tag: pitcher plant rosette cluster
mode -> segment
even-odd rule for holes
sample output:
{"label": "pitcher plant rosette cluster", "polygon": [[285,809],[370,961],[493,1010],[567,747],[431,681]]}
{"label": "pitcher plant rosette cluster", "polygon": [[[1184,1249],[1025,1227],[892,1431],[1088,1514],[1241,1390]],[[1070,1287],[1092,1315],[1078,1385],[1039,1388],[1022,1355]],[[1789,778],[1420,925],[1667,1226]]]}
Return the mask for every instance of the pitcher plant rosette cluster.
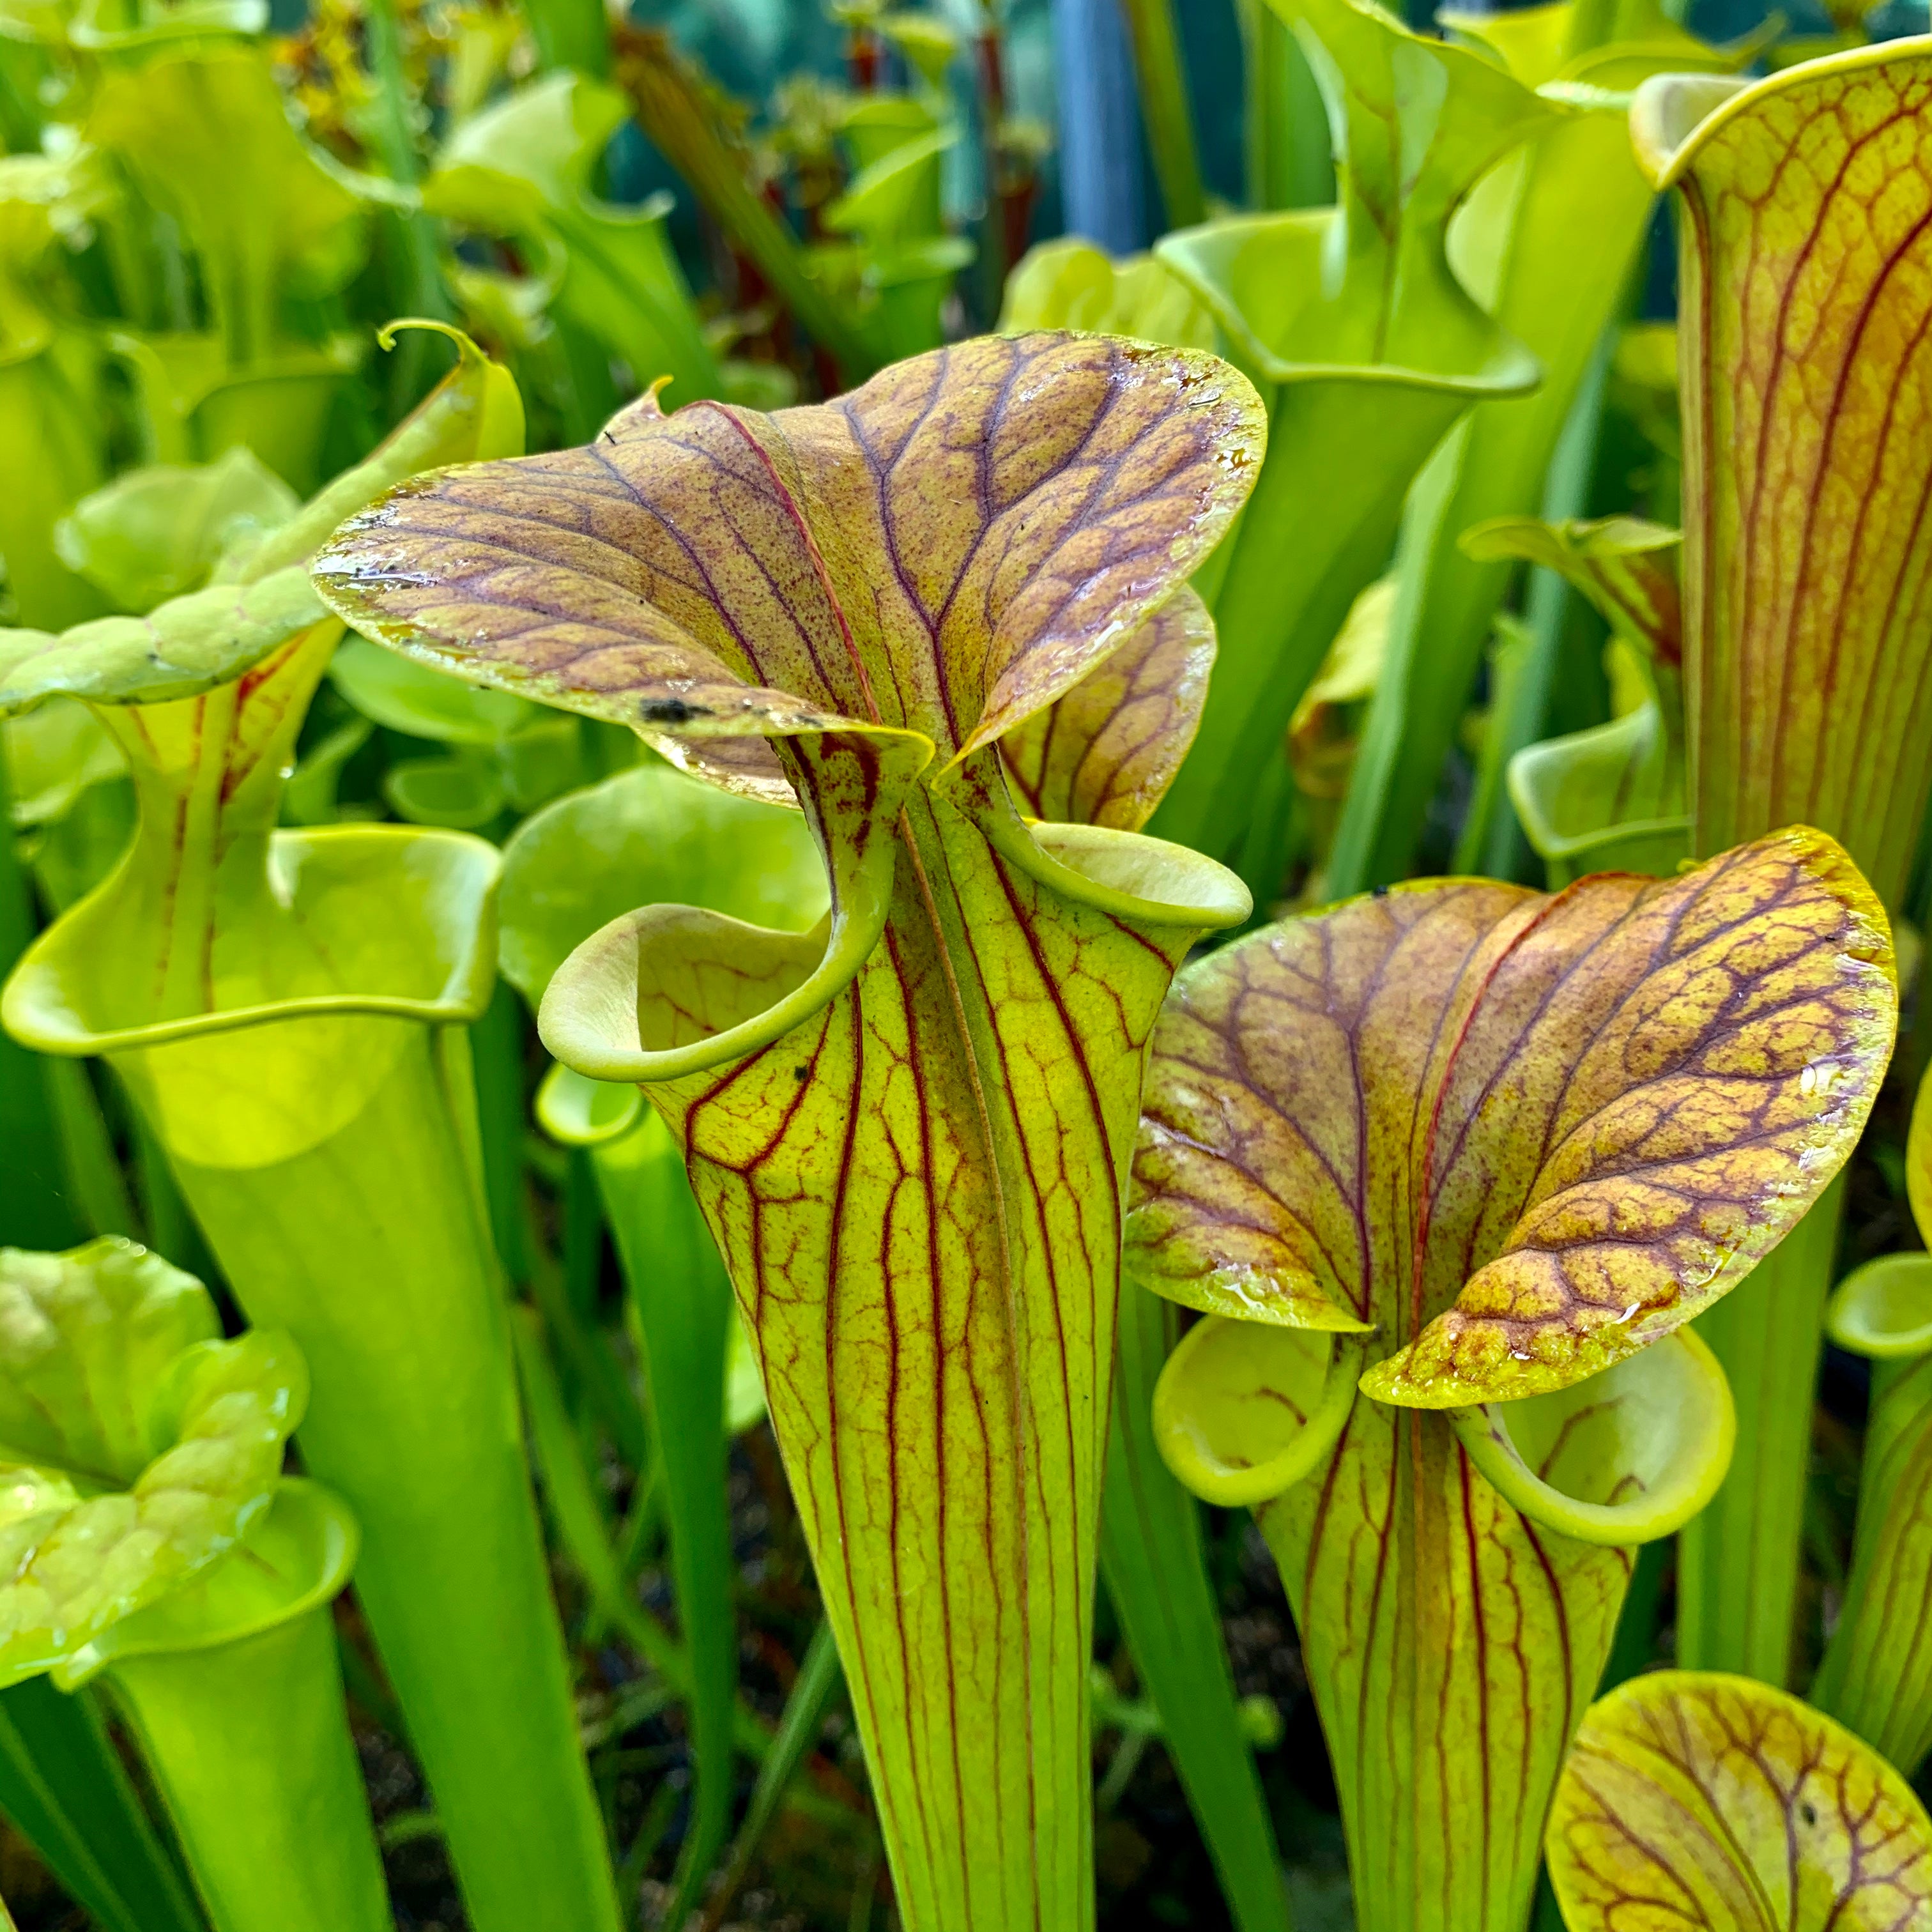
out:
{"label": "pitcher plant rosette cluster", "polygon": [[[261,0],[0,0],[0,1868],[13,1906],[17,1832],[100,1932],[372,1932],[459,1916],[472,1932],[721,1932],[765,1886],[790,1921],[930,1932],[1083,1932],[1125,1918],[1292,1932],[1346,1884],[1357,1932],[1932,1932],[1932,1823],[1912,1789],[1932,1752],[1932,45],[1831,0],[1832,37],[1693,33],[1678,0],[1552,0],[1498,14],[1346,0],[1239,0],[1240,87],[1183,1],[1053,0],[1055,135],[998,2],[838,0],[844,71],[796,71],[736,103],[700,64],[730,6],[647,27],[585,0],[311,0],[273,41]],[[1126,218],[1114,124],[1154,156],[1166,232]],[[1193,117],[1240,94],[1246,181],[1231,195]],[[1053,140],[1064,232],[1035,218]],[[788,46],[818,0],[769,0]]]}
{"label": "pitcher plant rosette cluster", "polygon": [[1897,1003],[1884,910],[1835,843],[1800,827],[1741,847],[1670,883],[1603,874],[1552,896],[1486,881],[1421,881],[1257,931],[1186,969],[1155,1034],[1126,1252],[1130,1276],[1206,1314],[1172,1356],[1156,1396],[1156,1430],[1174,1472],[1208,1501],[1254,1507],[1287,1587],[1340,1789],[1358,1917],[1366,1932],[1514,1932],[1526,1918],[1552,1783],[1606,1659],[1637,1544],[1674,1532],[1707,1503],[1726,1472],[1734,1426],[1730,1396],[1712,1354],[1684,1324],[1737,1286],[1819,1196],[1856,1141],[1890,1054]]}
{"label": "pitcher plant rosette cluster", "polygon": [[1240,508],[1263,454],[1264,419],[1246,382],[1210,355],[1046,333],[974,342],[903,363],[832,404],[766,415],[706,403],[664,415],[650,397],[621,413],[588,448],[453,472],[401,487],[349,523],[316,562],[323,596],[364,634],[464,676],[632,726],[696,776],[801,808],[825,860],[830,910],[811,933],[777,932],[688,906],[646,906],[602,928],[550,980],[540,1030],[560,1060],[594,1079],[637,1082],[671,1129],[734,1282],[847,1670],[906,1924],[920,1928],[1091,1923],[1087,1666],[1124,1200],[1147,1041],[1174,969],[1200,934],[1246,917],[1247,894],[1216,865],[1136,833],[1188,746],[1212,652],[1212,628],[1185,583]]}
{"label": "pitcher plant rosette cluster", "polygon": [[483,1198],[466,1024],[481,1017],[494,986],[494,848],[461,832],[361,824],[278,829],[297,734],[343,631],[310,586],[306,559],[343,516],[418,468],[521,447],[521,403],[507,374],[459,337],[456,366],[385,444],[267,532],[251,532],[214,562],[212,581],[135,616],[96,620],[62,632],[0,631],[0,710],[82,700],[124,753],[138,804],[132,844],[106,878],[34,940],[8,980],[0,1012],[13,1037],[46,1054],[104,1057],[122,1084],[245,1311],[295,1337],[314,1380],[300,1436],[307,1466],[349,1501],[364,1539],[356,1587],[426,1772],[474,1924],[506,1932],[615,1932],[616,1898],[578,1738],[562,1642],[524,1455],[505,1298]]}

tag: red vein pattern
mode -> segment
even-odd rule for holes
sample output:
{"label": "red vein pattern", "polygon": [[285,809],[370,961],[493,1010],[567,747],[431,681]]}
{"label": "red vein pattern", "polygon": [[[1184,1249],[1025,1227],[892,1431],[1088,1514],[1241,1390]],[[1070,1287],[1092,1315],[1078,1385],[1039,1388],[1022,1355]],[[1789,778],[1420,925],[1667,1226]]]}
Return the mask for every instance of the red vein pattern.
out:
{"label": "red vein pattern", "polygon": [[1034,818],[1137,830],[1144,824],[1187,754],[1206,696],[1216,648],[1213,621],[1198,594],[1184,585],[1138,633],[1052,706],[1029,717],[1000,741],[1008,781],[1022,808]]}
{"label": "red vein pattern", "polygon": [[[89,1024],[123,1028],[196,1016],[233,1002],[226,989],[232,980],[256,989],[289,975],[284,952],[303,958],[303,948],[286,943],[280,921],[242,917],[245,908],[269,905],[276,888],[269,875],[268,844],[277,822],[285,774],[309,700],[341,634],[339,622],[326,614],[240,675],[201,695],[158,704],[100,704],[95,714],[125,748],[140,805],[135,848],[118,872],[116,925],[124,943],[76,959],[86,975]],[[278,994],[311,990],[305,985],[277,986]]]}
{"label": "red vein pattern", "polygon": [[1256,1513],[1287,1587],[1341,1797],[1358,1924],[1375,1932],[1517,1932],[1528,1919],[1544,1814],[1566,1744],[1606,1660],[1630,1572],[1630,1551],[1586,1545],[1538,1528],[1506,1503],[1472,1465],[1444,1418],[1358,1400],[1335,1454],[1324,1467]]}
{"label": "red vein pattern", "polygon": [[693,1182],[737,1285],[868,1748],[907,1923],[938,1928],[1078,1927],[1090,1918],[1084,1672],[1112,1355],[1120,1194],[1132,1143],[1145,1039],[1194,928],[1139,926],[1059,899],[991,852],[972,824],[941,802],[918,800],[884,942],[856,981],[808,1024],[746,1061],[648,1090],[687,1145]]}
{"label": "red vein pattern", "polygon": [[1927,1932],[1932,1926],[1932,1824],[1912,1790],[1889,1764],[1840,1726],[1786,1694],[1748,1678],[1666,1671],[1630,1679],[1591,1708],[1580,1731],[1558,1788],[1547,1840],[1551,1878],[1571,1932]]}
{"label": "red vein pattern", "polygon": [[[1602,876],[1551,897],[1484,881],[1424,882],[1262,930],[1184,972],[1156,1034],[1127,1232],[1130,1270],[1171,1298],[1237,1317],[1304,1328],[1366,1327],[1369,1371],[1334,1450],[1258,1515],[1288,1589],[1340,1790],[1360,1923],[1382,1932],[1498,1932],[1522,1924],[1534,1878],[1541,1823],[1564,1746],[1604,1664],[1628,1578],[1630,1552],[1574,1542],[1520,1516],[1475,1470],[1438,1408],[1572,1384],[1666,1333],[1726,1288],[1800,1216],[1855,1142],[1888,1054],[1896,1005],[1882,913],[1837,847],[1803,829],[1760,842],[1672,882]],[[1635,1464],[1565,1483],[1570,1493],[1619,1496],[1642,1476]]]}
{"label": "red vein pattern", "polygon": [[[666,418],[633,407],[587,450],[448,473],[395,494],[341,532],[318,566],[324,596],[368,634],[477,677],[674,740],[688,769],[739,789],[785,782],[820,833],[835,890],[831,961],[855,930],[872,949],[769,1045],[704,1043],[806,988],[815,944],[674,907],[633,915],[628,962],[596,939],[560,971],[549,995],[648,1054],[698,1049],[643,1080],[686,1148],[692,1186],[724,1254],[763,1366],[771,1411],[845,1664],[908,1932],[1076,1932],[1092,1921],[1087,1666],[1125,1186],[1148,1040],[1174,968],[1200,931],[1238,912],[1188,900],[1201,864],[1146,842],[1136,875],[1175,901],[1136,900],[1078,874],[1079,852],[1028,848],[995,741],[1059,699],[1047,771],[1068,811],[1132,822],[1178,760],[1159,733],[1186,733],[1204,639],[1184,620],[1178,662],[1130,659],[1118,698],[1096,704],[1116,654],[1172,599],[1239,508],[1261,454],[1262,412],[1243,379],[1211,357],[1096,338],[1042,334],[972,343],[901,364],[834,404],[765,417],[701,404]],[[860,901],[876,891],[877,928],[860,925]]]}
{"label": "red vein pattern", "polygon": [[1420,884],[1268,929],[1221,952],[1185,976],[1156,1044],[1137,1172],[1131,1265],[1160,1291],[1218,1312],[1322,1328],[1348,1317],[1378,1327],[1384,1360],[1364,1382],[1380,1400],[1445,1408],[1565,1387],[1671,1330],[1735,1285],[1820,1192],[1856,1140],[1888,1057],[1897,1009],[1884,914],[1835,844],[1801,828],[1760,841],[1672,881],[1599,875],[1552,897],[1484,883]]}
{"label": "red vein pattern", "polygon": [[1684,298],[1681,304],[1687,479],[1685,579],[1689,705],[1699,841],[1707,853],[1792,820],[1812,824],[1840,838],[1888,904],[1900,892],[1932,780],[1932,176],[1924,160],[1932,134],[1932,56],[1889,49],[1778,77],[1692,139],[1682,169]]}

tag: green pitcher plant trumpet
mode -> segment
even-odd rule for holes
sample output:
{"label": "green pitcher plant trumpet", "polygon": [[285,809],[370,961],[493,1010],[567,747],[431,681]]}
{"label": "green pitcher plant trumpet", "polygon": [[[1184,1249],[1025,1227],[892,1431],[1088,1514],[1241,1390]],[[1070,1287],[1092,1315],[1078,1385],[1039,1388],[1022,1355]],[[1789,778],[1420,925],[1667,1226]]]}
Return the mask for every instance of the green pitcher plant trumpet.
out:
{"label": "green pitcher plant trumpet", "polygon": [[1202,716],[1198,748],[1162,802],[1154,830],[1223,858],[1238,852],[1264,773],[1354,596],[1385,567],[1410,480],[1447,431],[1478,400],[1529,392],[1540,376],[1536,357],[1477,304],[1450,265],[1449,223],[1482,176],[1518,146],[1552,130],[1577,110],[1524,86],[1483,53],[1412,32],[1379,7],[1352,0],[1276,0],[1320,86],[1334,136],[1338,194],[1335,206],[1228,218],[1166,237],[1154,253],[1214,316],[1231,355],[1269,398],[1270,455],[1235,533],[1196,585],[1214,611],[1222,644],[1216,677]]}
{"label": "green pitcher plant trumpet", "polygon": [[259,1330],[224,1342],[212,1299],[196,1280],[129,1241],[108,1238],[60,1256],[0,1249],[0,1538],[5,1542],[5,1582],[0,1585],[0,1683],[46,1672],[64,1691],[100,1677],[125,1713],[179,1834],[214,1932],[385,1932],[391,1921],[359,1767],[350,1738],[329,1605],[355,1562],[357,1528],[344,1505],[319,1484],[281,1477],[282,1450],[308,1400],[307,1370],[287,1335]]}
{"label": "green pitcher plant trumpet", "polygon": [[[1835,1289],[1827,1310],[1826,1331],[1834,1342],[1872,1361],[1871,1397],[1852,1556],[1842,1606],[1810,1694],[1811,1701],[1875,1746],[1909,1776],[1932,1749],[1932,1635],[1922,1610],[1932,1586],[1932,1256],[1922,1252],[1889,1254],[1864,1264]],[[1932,1224],[1932,1082],[1922,1082],[1906,1150],[1908,1191],[1922,1237]]]}
{"label": "green pitcher plant trumpet", "polygon": [[1850,1152],[1882,1077],[1895,1028],[1896,994],[1883,910],[1838,845],[1801,827],[1738,849],[1670,883],[1601,875],[1551,897],[1488,881],[1420,881],[1262,929],[1186,968],[1155,1034],[1126,1252],[1130,1278],[1206,1314],[1172,1357],[1156,1394],[1156,1433],[1176,1474],[1212,1502],[1253,1506],[1286,1584],[1336,1777],[1363,1932],[1518,1932],[1528,1912],[1544,1814],[1567,1743],[1604,1665],[1636,1544],[1674,1532],[1708,1502],[1729,1460],[1732,1422],[1724,1376],[1686,1322],[1733,1287],[1798,1220]]}
{"label": "green pitcher plant trumpet", "polygon": [[1569,1932],[1610,1932],[1694,1924],[1711,1932],[1755,1932],[1774,1924],[1793,1932],[1902,1932],[1932,1924],[1932,1822],[1910,1784],[1882,1756],[1831,1718],[1762,1682],[1715,1673],[1661,1671],[1629,1679],[1591,1708],[1578,1732],[1552,1804],[1546,1849],[1552,1883]]}
{"label": "green pitcher plant trumpet", "polygon": [[629,912],[580,946],[550,981],[539,1030],[560,1060],[596,1079],[638,1083],[676,1137],[752,1336],[866,1746],[904,1923],[915,1930],[1092,1924],[1087,1670],[1123,1196],[1147,1039],[1174,969],[1198,934],[1246,918],[1248,895],[1216,865],[1136,832],[1191,739],[1212,629],[1184,583],[1230,524],[1260,463],[1266,422],[1251,386],[1215,358],[1102,338],[1040,334],[975,340],[901,363],[833,404],[765,415],[704,402],[665,416],[650,398],[620,413],[590,447],[406,484],[348,524],[316,564],[322,595],[366,635],[480,681],[632,726],[697,776],[803,809],[829,877],[830,913],[803,935],[676,904]]}
{"label": "green pitcher plant trumpet", "polygon": [[[1623,0],[1608,7],[1581,1],[1498,13],[1442,13],[1443,26],[1497,54],[1517,80],[1574,103],[1591,102],[1511,155],[1478,184],[1450,230],[1450,257],[1474,298],[1538,358],[1544,379],[1530,396],[1482,400],[1445,440],[1418,475],[1404,520],[1389,667],[1376,688],[1328,878],[1336,895],[1393,880],[1414,869],[1420,832],[1456,722],[1468,700],[1508,573],[1501,557],[1474,552],[1458,541],[1471,524],[1544,508],[1546,485],[1560,488],[1551,458],[1628,287],[1651,224],[1656,190],[1632,155],[1622,96],[1658,73],[1734,70],[1757,51],[1756,44],[1714,50],[1672,22],[1653,0]],[[1456,866],[1473,862],[1480,815],[1472,811]]]}
{"label": "green pitcher plant trumpet", "polygon": [[7,985],[0,1014],[14,1037],[44,1053],[104,1056],[128,1089],[244,1310],[295,1336],[314,1378],[300,1442],[307,1466],[348,1499],[364,1539],[356,1586],[429,1783],[472,1922],[482,1932],[613,1932],[619,1921],[602,1829],[578,1739],[568,1673],[524,1457],[504,1297],[483,1202],[466,1026],[483,1012],[494,988],[495,849],[462,833],[367,825],[275,829],[296,734],[341,631],[311,588],[305,559],[343,517],[418,468],[521,447],[521,404],[508,378],[460,338],[458,365],[388,442],[280,525],[223,560],[214,583],[137,617],[102,619],[62,634],[0,633],[0,704],[20,707],[56,695],[86,700],[128,758],[140,809],[133,846],[113,874],[35,941]]}

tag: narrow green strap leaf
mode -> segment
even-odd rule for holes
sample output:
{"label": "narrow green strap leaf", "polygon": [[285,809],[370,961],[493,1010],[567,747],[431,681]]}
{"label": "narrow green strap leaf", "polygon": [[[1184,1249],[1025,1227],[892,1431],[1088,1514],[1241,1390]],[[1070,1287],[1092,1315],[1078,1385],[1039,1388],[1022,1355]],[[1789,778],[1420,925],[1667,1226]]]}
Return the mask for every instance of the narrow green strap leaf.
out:
{"label": "narrow green strap leaf", "polygon": [[1101,1566],[1109,1599],[1124,1623],[1137,1674],[1160,1714],[1164,1738],[1220,1876],[1239,1932],[1288,1932],[1289,1919],[1278,1850],[1250,1745],[1241,1725],[1194,1502],[1163,1466],[1155,1442],[1154,1389],[1167,1355],[1170,1309],[1154,1296],[1129,1286],[1124,1292],[1102,1522]]}
{"label": "narrow green strap leaf", "polygon": [[1584,1721],[1559,1786],[1547,1838],[1550,1875],[1570,1932],[1604,1932],[1634,1922],[1697,1924],[1717,1931],[1874,1932],[1932,1921],[1932,1821],[1898,1772],[1848,1731],[1785,1694],[1744,1678],[1672,1671],[1634,1678],[1593,1706]]}
{"label": "narrow green strap leaf", "polygon": [[202,1932],[202,1917],[178,1870],[156,1835],[88,1695],[65,1695],[38,1677],[22,1682],[0,1694],[0,1808],[32,1844],[67,1892],[106,1932]]}
{"label": "narrow green strap leaf", "polygon": [[610,1226],[624,1273],[664,1493],[678,1619],[692,1666],[687,1709],[695,1786],[694,1812],[680,1856],[668,1924],[680,1924],[697,1901],[730,1828],[734,1789],[732,1726],[736,1682],[737,1633],[724,1410],[725,1368],[732,1293],[716,1246],[698,1212],[676,1146],[661,1119],[648,1110],[629,1136],[600,1144],[592,1152]]}
{"label": "narrow green strap leaf", "polygon": [[837,1647],[830,1623],[822,1619],[816,1627],[789,1694],[769,1754],[761,1765],[733,1846],[722,1884],[709,1898],[707,1923],[719,1922],[736,1896],[802,1762],[810,1753],[818,1736],[827,1710],[842,1685],[842,1675]]}
{"label": "narrow green strap leaf", "polygon": [[1172,0],[1130,0],[1124,10],[1135,58],[1143,122],[1161,190],[1168,229],[1187,226],[1204,218],[1205,203],[1184,58]]}

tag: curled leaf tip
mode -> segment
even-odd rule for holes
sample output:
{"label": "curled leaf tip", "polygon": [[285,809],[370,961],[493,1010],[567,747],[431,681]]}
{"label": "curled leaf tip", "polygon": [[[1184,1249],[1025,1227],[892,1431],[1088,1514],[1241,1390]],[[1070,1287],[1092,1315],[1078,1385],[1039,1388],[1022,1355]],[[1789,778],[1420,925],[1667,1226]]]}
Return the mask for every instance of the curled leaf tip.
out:
{"label": "curled leaf tip", "polygon": [[620,413],[587,448],[419,482],[344,527],[316,566],[325,598],[371,637],[565,706],[681,737],[788,735],[865,727],[920,731],[956,764],[1049,704],[1126,642],[1213,547],[1244,497],[1265,443],[1264,412],[1246,379],[1213,356],[1096,337],[1038,332],[974,340],[898,364],[833,403],[769,414],[706,402],[662,414],[652,396]]}
{"label": "curled leaf tip", "polygon": [[1622,1548],[1672,1534],[1709,1504],[1730,1468],[1736,1433],[1736,1406],[1720,1363],[1693,1329],[1683,1328],[1587,1381],[1538,1398],[1449,1412],[1457,1437],[1477,1468],[1516,1510],[1534,1522],[1584,1543]]}
{"label": "curled leaf tip", "polygon": [[1194,1494],[1219,1507],[1258,1506],[1301,1481],[1330,1454],[1353,1408],[1363,1345],[1357,1340],[1211,1316],[1190,1330],[1170,1357],[1156,1387],[1153,1419],[1156,1446],[1173,1475]]}
{"label": "curled leaf tip", "polygon": [[1730,1288],[1799,1217],[1846,1159],[1872,1103],[1895,1029],[1896,994],[1885,914],[1841,849],[1820,832],[1794,827],[1666,882],[1604,874],[1549,897],[1477,881],[1424,882],[1262,930],[1184,973],[1155,1040],[1129,1227],[1130,1271],[1176,1300],[1304,1327],[1334,1327],[1334,1309],[1376,1326],[1387,1340],[1360,1385],[1376,1400],[1451,1409],[1558,1390],[1661,1338]]}
{"label": "curled leaf tip", "polygon": [[210,1299],[199,1282],[134,1243],[108,1238],[58,1256],[0,1249],[0,1682],[13,1682],[72,1660],[112,1628],[183,1588],[234,1547],[269,1508],[280,1479],[283,1445],[304,1410],[308,1383],[303,1360],[286,1334],[258,1330],[224,1342]]}

